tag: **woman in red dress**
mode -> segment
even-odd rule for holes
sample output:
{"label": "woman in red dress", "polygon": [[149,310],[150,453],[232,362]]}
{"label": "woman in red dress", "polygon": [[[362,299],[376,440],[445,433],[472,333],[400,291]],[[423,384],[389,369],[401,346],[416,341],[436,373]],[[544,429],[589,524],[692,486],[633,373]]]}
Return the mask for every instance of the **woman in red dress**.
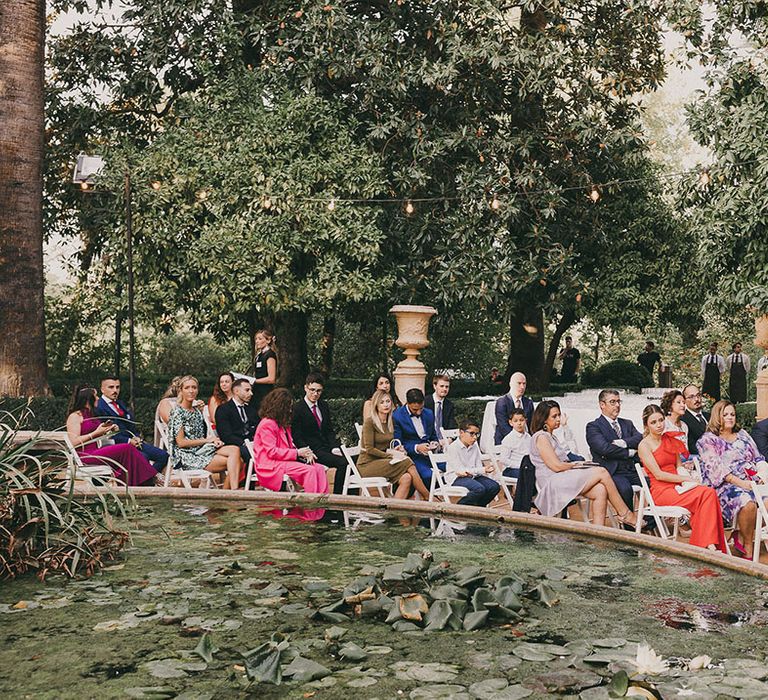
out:
{"label": "woman in red dress", "polygon": [[716,491],[709,486],[699,485],[679,494],[676,487],[685,482],[698,481],[696,474],[681,476],[677,471],[682,462],[681,455],[688,456],[687,448],[681,442],[669,433],[664,433],[665,417],[660,407],[652,404],[646,407],[643,413],[643,423],[645,430],[645,436],[638,446],[638,455],[649,478],[651,494],[657,506],[680,506],[690,511],[691,515],[690,523],[691,529],[690,544],[722,552],[726,551],[721,509]]}

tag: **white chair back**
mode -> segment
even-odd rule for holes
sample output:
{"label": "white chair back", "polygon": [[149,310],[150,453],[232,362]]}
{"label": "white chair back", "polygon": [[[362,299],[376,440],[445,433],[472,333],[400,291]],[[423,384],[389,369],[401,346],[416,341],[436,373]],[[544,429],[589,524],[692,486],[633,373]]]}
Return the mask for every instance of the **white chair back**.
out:
{"label": "white chair back", "polygon": [[481,434],[479,442],[481,452],[486,453],[491,453],[494,446],[494,439],[496,424],[495,410],[496,400],[492,400],[487,403],[485,407],[481,430]]}
{"label": "white chair back", "polygon": [[760,547],[761,543],[765,544],[766,549],[768,552],[768,509],[765,502],[768,497],[768,485],[753,482],[752,487],[758,508],[753,549],[753,562],[759,562],[760,554]]}
{"label": "white chair back", "polygon": [[355,427],[358,438],[358,440],[362,440],[362,433],[363,427],[361,423],[355,422]]}
{"label": "white chair back", "polygon": [[449,439],[454,440],[458,438],[459,434],[459,429],[458,428],[454,429],[441,429],[442,436]]}
{"label": "white chair back", "polygon": [[432,501],[440,497],[445,503],[450,503],[450,498],[461,498],[468,494],[468,489],[458,486],[450,486],[446,483],[444,471],[447,460],[447,455],[443,453],[428,452],[429,458],[432,469],[432,476],[430,484],[430,491],[428,500]]}
{"label": "white chair back", "polygon": [[354,457],[359,457],[361,450],[360,446],[348,447],[342,444],[340,448],[347,462],[347,468],[342,493],[343,495],[347,495],[350,489],[359,489],[363,496],[370,497],[370,489],[378,490],[381,497],[385,497],[385,491],[388,491],[390,496],[392,495],[392,487],[388,480],[384,477],[363,477],[360,473],[354,460]]}
{"label": "white chair back", "polygon": [[[255,468],[255,457],[253,441],[247,439],[243,442],[250,456],[248,467],[246,473],[246,478],[244,488],[247,492],[250,488],[253,482],[254,486],[259,486],[258,477]],[[286,473],[283,478],[283,482],[288,492],[295,492],[295,486],[293,481]]]}
{"label": "white chair back", "polygon": [[677,539],[680,518],[690,516],[690,512],[686,508],[679,506],[657,506],[653,499],[646,475],[642,466],[636,463],[635,467],[641,486],[637,516],[636,532],[640,534],[645,515],[653,517],[659,534],[664,539],[670,539],[670,534],[664,519],[669,518],[674,520],[674,527],[671,539]]}

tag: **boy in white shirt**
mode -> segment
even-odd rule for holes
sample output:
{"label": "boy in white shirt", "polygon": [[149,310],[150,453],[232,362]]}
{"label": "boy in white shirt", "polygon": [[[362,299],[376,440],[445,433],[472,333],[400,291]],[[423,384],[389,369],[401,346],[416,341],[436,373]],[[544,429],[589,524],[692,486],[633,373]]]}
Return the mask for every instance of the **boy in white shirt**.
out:
{"label": "boy in white shirt", "polygon": [[504,477],[518,478],[521,460],[530,453],[531,436],[528,432],[525,414],[524,410],[515,408],[510,412],[508,421],[513,430],[503,438],[501,445],[500,459],[506,467],[503,472]]}
{"label": "boy in white shirt", "polygon": [[473,421],[463,420],[459,427],[459,438],[452,443],[446,450],[446,483],[468,489],[468,494],[459,500],[459,505],[471,505],[485,507],[495,498],[499,491],[499,484],[484,473],[493,471],[493,467],[485,468],[482,462],[480,449],[477,443],[480,433],[479,427]]}

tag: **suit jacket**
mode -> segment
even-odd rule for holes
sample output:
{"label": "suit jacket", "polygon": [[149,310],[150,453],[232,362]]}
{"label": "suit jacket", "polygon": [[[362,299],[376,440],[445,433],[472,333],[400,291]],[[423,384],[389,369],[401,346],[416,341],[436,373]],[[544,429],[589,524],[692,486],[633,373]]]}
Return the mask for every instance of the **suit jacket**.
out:
{"label": "suit jacket", "polygon": [[125,414],[121,417],[117,411],[101,397],[97,401],[95,408],[95,414],[109,419],[119,427],[120,431],[109,436],[116,443],[127,443],[133,436],[138,434],[138,426],[136,425],[134,416],[125,403],[118,399],[116,403]]}
{"label": "suit jacket", "polygon": [[768,460],[768,417],[756,423],[753,428],[751,435],[756,444],[758,450],[764,459]]}
{"label": "suit jacket", "polygon": [[238,409],[232,398],[230,400],[218,407],[215,414],[216,431],[220,439],[227,445],[242,446],[247,438],[252,440],[259,421],[257,408],[253,405],[249,404],[245,406],[247,424],[243,423]]}
{"label": "suit jacket", "polygon": [[431,410],[424,408],[421,415],[425,433],[425,437],[420,438],[413,424],[408,407],[405,405],[398,408],[393,412],[394,434],[394,438],[399,440],[405,448],[409,456],[425,459],[415,451],[415,446],[421,443],[425,443],[438,440],[434,426],[434,415]]}
{"label": "suit jacket", "polygon": [[[509,415],[514,408],[514,401],[508,393],[497,399],[495,407],[496,427],[494,437],[494,444],[499,445],[506,436],[512,429],[509,423]],[[522,396],[522,405],[529,430],[534,410],[534,406],[533,402],[529,397]]]}
{"label": "suit jacket", "polygon": [[[696,444],[706,430],[690,411],[686,410],[681,419],[688,427],[688,449],[689,453],[694,455],[698,454]],[[710,414],[706,412],[702,412],[703,417],[708,421],[710,417]]]}
{"label": "suit jacket", "polygon": [[318,409],[321,416],[321,423],[320,427],[306,402],[303,398],[294,405],[292,424],[293,439],[296,446],[301,447],[309,446],[316,454],[323,452],[331,452],[333,448],[338,448],[340,443],[333,426],[329,404],[322,400],[318,401]]}
{"label": "suit jacket", "polygon": [[628,471],[634,474],[635,455],[630,456],[629,450],[636,450],[643,436],[629,419],[617,418],[622,434],[622,438],[627,444],[626,448],[611,444],[618,438],[608,419],[603,415],[586,425],[586,439],[592,455],[592,459],[607,469],[612,476],[619,470]]}
{"label": "suit jacket", "polygon": [[[455,408],[453,402],[446,398],[444,398],[442,402],[443,404],[442,421],[441,429],[454,429],[458,428],[455,416]],[[425,398],[425,408],[435,413],[435,404],[432,393]]]}

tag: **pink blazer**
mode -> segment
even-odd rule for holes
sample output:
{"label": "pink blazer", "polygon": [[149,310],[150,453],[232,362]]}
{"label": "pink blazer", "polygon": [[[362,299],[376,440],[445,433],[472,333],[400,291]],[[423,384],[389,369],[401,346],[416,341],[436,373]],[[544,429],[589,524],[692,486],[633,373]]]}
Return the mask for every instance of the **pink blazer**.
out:
{"label": "pink blazer", "polygon": [[282,429],[274,419],[265,418],[260,421],[255,432],[254,441],[255,470],[260,485],[271,490],[280,491],[285,471],[284,463],[297,461],[298,451],[294,445],[290,428]]}

